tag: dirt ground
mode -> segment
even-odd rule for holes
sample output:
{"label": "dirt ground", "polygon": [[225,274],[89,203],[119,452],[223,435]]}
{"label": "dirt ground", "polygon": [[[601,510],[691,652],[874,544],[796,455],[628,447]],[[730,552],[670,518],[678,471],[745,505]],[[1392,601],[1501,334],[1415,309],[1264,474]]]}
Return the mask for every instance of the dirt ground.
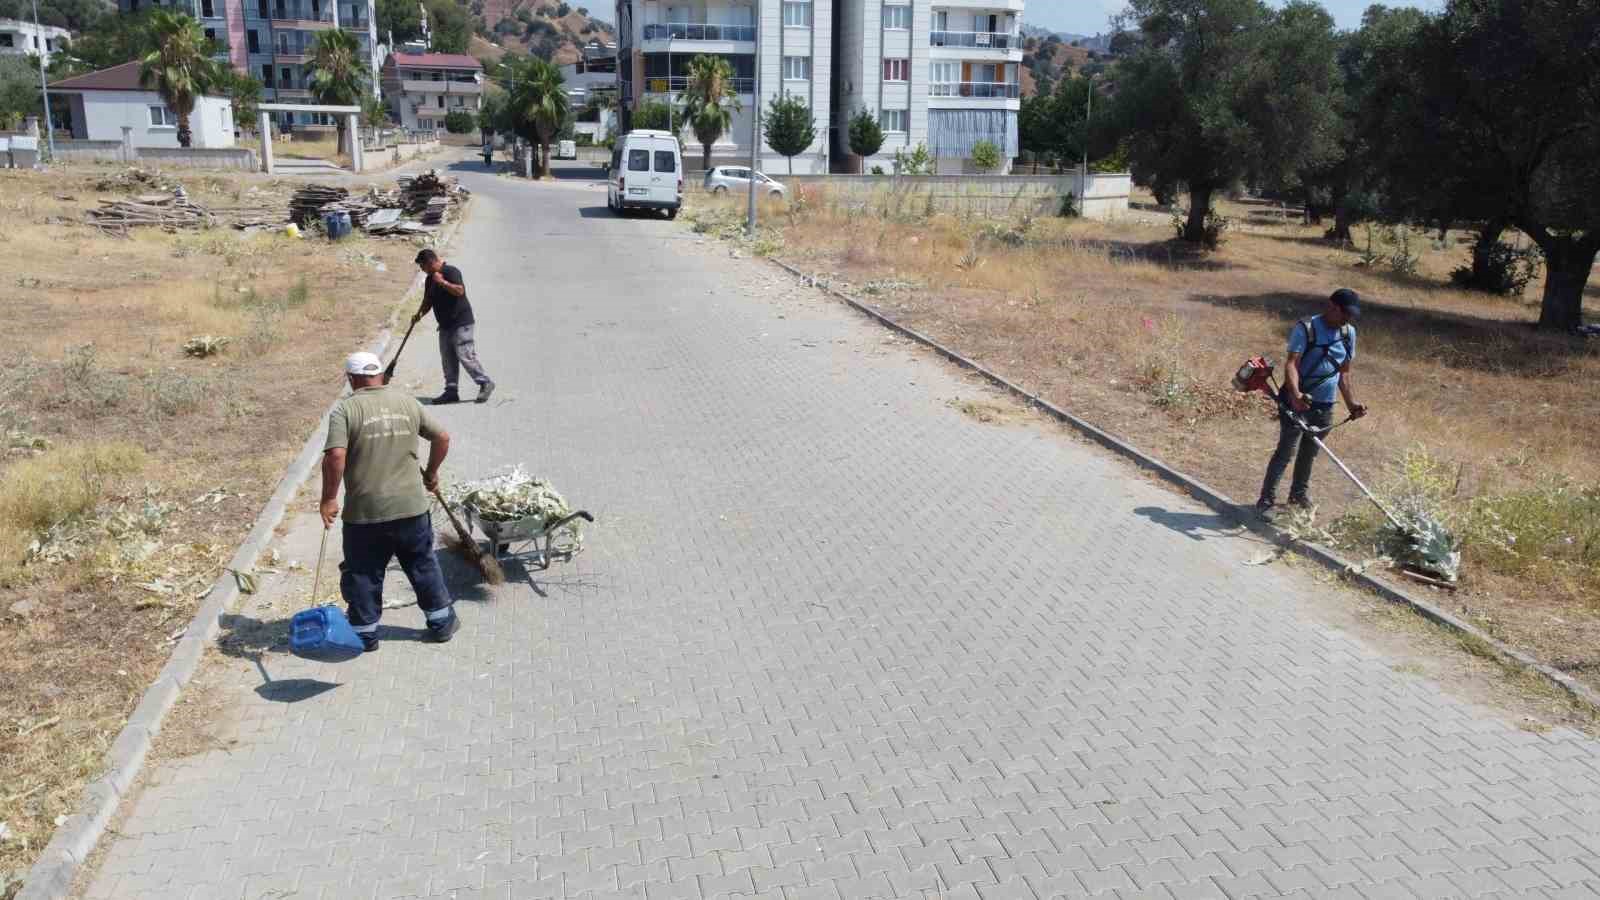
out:
{"label": "dirt ground", "polygon": [[[14,326],[0,336],[0,429],[6,444],[0,463],[0,826],[0,897],[47,842],[58,818],[73,811],[84,783],[99,773],[103,755],[292,458],[342,385],[341,358],[369,342],[396,307],[413,276],[413,242],[355,237],[335,244],[268,231],[248,234],[226,228],[170,234],[146,227],[125,238],[108,236],[82,223],[83,211],[118,193],[157,193],[149,185],[98,184],[123,171],[113,167],[75,167],[53,173],[0,172],[0,232],[14,259],[7,285]],[[193,201],[211,208],[261,206],[284,210],[294,185],[252,177],[174,173]]]}
{"label": "dirt ground", "polygon": [[[1235,222],[1218,251],[1196,254],[1171,241],[1170,215],[1144,196],[1130,215],[1114,223],[1052,217],[987,221],[850,208],[820,191],[765,211],[766,231],[751,247],[820,277],[1242,502],[1253,503],[1278,432],[1264,398],[1233,394],[1228,381],[1245,358],[1262,353],[1281,362],[1289,328],[1319,308],[1334,287],[1354,287],[1365,299],[1353,383],[1372,415],[1333,432],[1329,446],[1387,498],[1427,494],[1464,541],[1463,576],[1455,592],[1404,585],[1590,685],[1600,686],[1600,553],[1599,446],[1585,438],[1600,424],[1600,405],[1591,386],[1600,374],[1600,343],[1534,332],[1541,281],[1529,285],[1525,298],[1494,297],[1449,288],[1449,271],[1467,260],[1469,234],[1403,236],[1417,270],[1401,274],[1386,260],[1364,263],[1367,232],[1357,228],[1355,249],[1333,245],[1294,212],[1267,203],[1225,202],[1221,211]],[[1377,559],[1376,512],[1324,458],[1311,485],[1317,516],[1291,526],[1360,560]],[[743,210],[697,195],[690,213],[700,231],[730,236]],[[1398,244],[1376,231],[1368,258],[1394,255]],[[1587,289],[1591,306],[1600,301],[1599,276]]]}

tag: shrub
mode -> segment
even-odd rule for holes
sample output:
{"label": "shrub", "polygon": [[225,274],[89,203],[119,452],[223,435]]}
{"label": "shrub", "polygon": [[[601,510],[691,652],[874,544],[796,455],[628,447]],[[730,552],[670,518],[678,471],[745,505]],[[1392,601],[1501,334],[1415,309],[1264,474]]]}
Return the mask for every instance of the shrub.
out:
{"label": "shrub", "polygon": [[1454,284],[1465,289],[1484,291],[1492,294],[1522,296],[1528,284],[1539,276],[1543,256],[1535,244],[1520,250],[1501,242],[1497,242],[1486,254],[1482,268],[1475,268],[1473,258],[1469,256],[1468,264],[1452,270],[1451,279]]}
{"label": "shrub", "polygon": [[[1219,214],[1213,208],[1205,214],[1201,243],[1206,249],[1213,250],[1220,248],[1225,241],[1225,233],[1232,225],[1231,220]],[[1186,229],[1187,210],[1174,206],[1171,221],[1178,240],[1183,240]]]}
{"label": "shrub", "polygon": [[445,121],[446,130],[453,134],[465,134],[476,130],[477,126],[476,118],[472,113],[462,110],[448,112]]}
{"label": "shrub", "polygon": [[1080,214],[1077,205],[1077,199],[1075,193],[1070,191],[1062,197],[1058,214],[1060,217],[1069,218],[1076,217]]}
{"label": "shrub", "polygon": [[902,175],[923,175],[932,174],[934,165],[933,159],[925,144],[919,144],[912,151],[896,150],[894,157],[894,163],[897,172]]}
{"label": "shrub", "polygon": [[886,173],[881,165],[875,165],[870,170],[872,175],[885,175]]}
{"label": "shrub", "polygon": [[570,6],[564,2],[560,2],[556,8],[555,15],[558,18],[564,18],[570,14],[572,10]]}
{"label": "shrub", "polygon": [[1186,370],[1186,361],[1191,358],[1192,350],[1186,344],[1182,320],[1175,315],[1168,315],[1160,324],[1146,317],[1141,322],[1150,339],[1138,369],[1137,381],[1158,407],[1171,408],[1189,406],[1194,400],[1195,381]]}
{"label": "shrub", "polygon": [[978,172],[987,174],[998,170],[1002,164],[1000,147],[988,140],[980,140],[972,148],[972,162],[974,167]]}

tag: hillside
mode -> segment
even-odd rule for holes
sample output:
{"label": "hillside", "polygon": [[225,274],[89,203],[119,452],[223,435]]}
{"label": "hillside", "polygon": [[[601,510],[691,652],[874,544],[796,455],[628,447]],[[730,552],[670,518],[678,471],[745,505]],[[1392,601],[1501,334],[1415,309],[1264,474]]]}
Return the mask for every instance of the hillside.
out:
{"label": "hillside", "polygon": [[1021,71],[1022,95],[1026,97],[1036,96],[1040,91],[1041,82],[1052,85],[1063,77],[1074,74],[1093,61],[1100,55],[1084,48],[1073,46],[1059,39],[1030,37],[1024,39],[1024,54]]}
{"label": "hillside", "polygon": [[540,56],[559,64],[571,64],[579,59],[581,46],[592,40],[614,40],[613,25],[589,16],[587,7],[575,6],[560,0],[472,0],[469,10],[482,24],[482,28],[472,42],[470,51],[481,59],[496,59],[509,50]]}

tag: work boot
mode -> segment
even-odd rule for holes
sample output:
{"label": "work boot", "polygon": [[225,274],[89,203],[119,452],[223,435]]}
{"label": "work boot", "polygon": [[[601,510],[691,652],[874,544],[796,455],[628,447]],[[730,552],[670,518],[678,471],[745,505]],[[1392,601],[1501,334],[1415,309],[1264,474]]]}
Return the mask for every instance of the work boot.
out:
{"label": "work boot", "polygon": [[446,388],[441,394],[431,400],[431,404],[436,405],[454,404],[460,402],[460,396],[456,388]]}
{"label": "work boot", "polygon": [[1291,494],[1288,500],[1288,504],[1304,510],[1311,510],[1316,506],[1306,493],[1299,494]]}
{"label": "work boot", "polygon": [[1254,508],[1257,515],[1263,518],[1267,518],[1276,506],[1275,501],[1270,497],[1263,496],[1256,501]]}
{"label": "work boot", "polygon": [[474,401],[480,404],[485,403],[489,400],[496,387],[495,383],[491,380],[485,382],[480,386],[479,391]]}
{"label": "work boot", "polygon": [[450,641],[460,626],[459,617],[452,611],[448,618],[438,625],[431,623],[427,624],[431,639],[436,643],[445,643]]}
{"label": "work boot", "polygon": [[378,651],[380,643],[377,636],[374,632],[373,634],[360,634],[359,636],[363,645],[363,652],[368,653]]}

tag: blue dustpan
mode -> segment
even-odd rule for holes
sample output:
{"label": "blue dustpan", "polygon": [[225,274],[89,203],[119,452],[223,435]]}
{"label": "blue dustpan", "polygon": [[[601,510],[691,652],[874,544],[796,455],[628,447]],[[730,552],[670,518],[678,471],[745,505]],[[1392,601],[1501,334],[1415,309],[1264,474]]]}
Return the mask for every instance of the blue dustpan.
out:
{"label": "blue dustpan", "polygon": [[329,605],[316,607],[296,613],[291,621],[290,649],[295,655],[314,660],[334,662],[348,660],[364,653],[363,643],[349,622],[344,612],[337,607]]}

